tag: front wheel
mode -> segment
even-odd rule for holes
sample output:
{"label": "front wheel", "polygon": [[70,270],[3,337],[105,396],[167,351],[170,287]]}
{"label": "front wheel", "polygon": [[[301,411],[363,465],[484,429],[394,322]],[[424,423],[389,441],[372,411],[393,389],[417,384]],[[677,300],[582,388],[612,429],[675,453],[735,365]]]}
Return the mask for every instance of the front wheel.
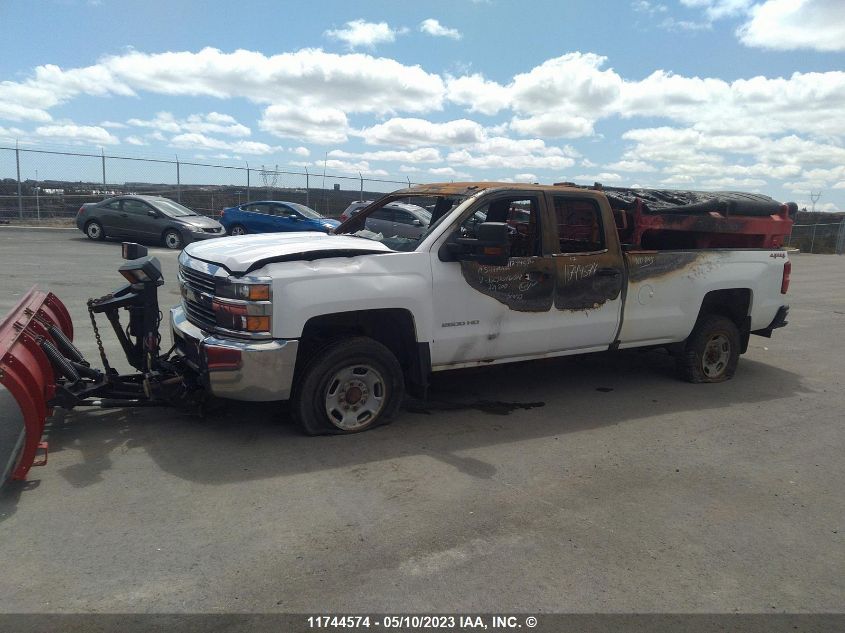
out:
{"label": "front wheel", "polygon": [[230,236],[238,236],[247,234],[247,230],[241,225],[237,224],[237,225],[232,226],[229,232]]}
{"label": "front wheel", "polygon": [[355,337],[333,342],[319,350],[308,363],[297,381],[292,400],[292,413],[303,431],[309,435],[354,433],[366,430],[378,425],[388,423],[398,410],[404,394],[404,380],[402,370],[394,354],[385,346],[370,338]]}
{"label": "front wheel", "polygon": [[678,369],[684,379],[693,383],[713,383],[726,381],[733,377],[738,364],[740,353],[740,333],[735,323],[726,317],[715,315],[710,315],[700,320],[687,340],[683,351],[678,358]]}
{"label": "front wheel", "polygon": [[174,229],[168,229],[163,235],[163,242],[164,246],[170,249],[181,249],[183,245],[183,240],[180,233]]}

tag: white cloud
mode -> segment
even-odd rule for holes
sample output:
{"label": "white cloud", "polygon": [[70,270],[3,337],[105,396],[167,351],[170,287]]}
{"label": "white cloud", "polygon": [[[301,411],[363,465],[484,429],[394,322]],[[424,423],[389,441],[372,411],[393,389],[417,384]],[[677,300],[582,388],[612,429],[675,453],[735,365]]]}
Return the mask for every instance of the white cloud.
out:
{"label": "white cloud", "polygon": [[534,183],[539,181],[539,178],[535,174],[527,173],[523,173],[514,175],[514,181],[518,183]]}
{"label": "white cloud", "polygon": [[130,119],[126,122],[132,126],[149,128],[169,133],[190,132],[205,134],[221,134],[238,137],[245,137],[251,135],[251,129],[239,123],[229,115],[213,112],[205,114],[192,114],[185,119],[179,120],[170,112],[158,112],[152,120],[143,120],[135,118]]}
{"label": "white cloud", "polygon": [[667,12],[668,8],[666,5],[646,0],[634,0],[631,4],[633,10],[638,12],[645,13],[652,15]]}
{"label": "white cloud", "polygon": [[212,138],[199,133],[183,133],[173,137],[170,141],[171,147],[192,149],[223,150],[242,154],[259,155],[265,155],[280,152],[283,148],[259,142],[238,140],[230,141]]}
{"label": "white cloud", "polygon": [[394,42],[397,35],[404,33],[405,29],[394,30],[385,22],[373,23],[360,19],[346,22],[345,28],[326,31],[324,35],[344,42],[352,49],[360,47],[373,48],[378,44]]}
{"label": "white cloud", "polygon": [[457,77],[447,77],[447,83],[448,99],[455,103],[466,106],[470,112],[478,112],[488,115],[492,115],[509,106],[510,102],[509,89],[493,81],[487,80],[479,73]]}
{"label": "white cloud", "polygon": [[38,66],[31,77],[21,82],[0,82],[0,117],[16,120],[50,121],[48,110],[82,94],[99,96],[114,95],[132,96],[142,92],[180,96],[206,96],[218,98],[244,98],[257,103],[281,104],[303,108],[320,107],[327,103],[342,103],[345,111],[391,114],[397,111],[419,112],[440,109],[445,91],[443,79],[438,75],[389,59],[362,54],[335,54],[316,49],[307,49],[270,56],[258,52],[243,50],[226,53],[214,48],[205,48],[197,52],[171,52],[148,54],[135,51],[103,58],[93,66],[65,70],[53,65]]}
{"label": "white cloud", "polygon": [[311,153],[309,149],[303,146],[298,147],[292,148],[291,147],[289,151],[299,156],[308,157]]}
{"label": "white cloud", "polygon": [[579,175],[574,177],[574,181],[578,183],[593,183],[597,182],[604,183],[610,182],[615,183],[622,181],[622,177],[618,174],[610,172],[600,172],[602,173],[587,175]]}
{"label": "white cloud", "polygon": [[641,160],[622,160],[606,165],[607,168],[619,171],[632,172],[651,172],[656,171],[655,167]]}
{"label": "white cloud", "polygon": [[457,146],[480,142],[485,136],[483,128],[479,123],[466,119],[455,120],[442,123],[435,123],[421,118],[393,118],[385,122],[362,130],[355,134],[362,137],[366,143],[410,147],[429,145],[438,145]]}
{"label": "white cloud", "polygon": [[442,167],[438,168],[429,168],[426,172],[439,178],[460,179],[468,179],[472,176],[466,172],[458,171],[451,167]]}
{"label": "white cloud", "polygon": [[35,135],[45,138],[78,144],[107,145],[119,144],[119,139],[102,127],[96,126],[79,125],[72,123],[61,123],[59,124],[40,126],[35,129]]}
{"label": "white cloud", "polygon": [[437,19],[429,18],[422,22],[419,27],[420,31],[429,35],[436,37],[445,37],[457,40],[461,39],[462,35],[457,29],[452,28],[448,28],[442,25]]}
{"label": "white cloud", "polygon": [[0,139],[9,140],[17,140],[27,136],[26,132],[18,128],[7,128],[0,126]]}
{"label": "white cloud", "polygon": [[767,0],[750,8],[750,19],[737,31],[740,41],[747,46],[780,50],[813,49],[821,51],[845,51],[845,6],[841,0]]}
{"label": "white cloud", "polygon": [[752,4],[753,0],[681,0],[681,4],[691,8],[697,8],[704,9],[709,20],[716,20],[733,16],[740,15],[746,12]]}
{"label": "white cloud", "polygon": [[131,145],[140,146],[148,145],[148,142],[137,136],[128,136],[124,138],[124,142]]}
{"label": "white cloud", "polygon": [[443,160],[439,151],[433,148],[420,148],[411,151],[393,150],[365,152],[363,153],[356,153],[340,150],[333,150],[328,152],[328,156],[333,158],[375,161],[404,162],[439,162]]}
{"label": "white cloud", "polygon": [[461,150],[450,152],[446,158],[447,163],[477,169],[541,169],[545,170],[556,169],[565,169],[575,164],[572,150],[546,146],[545,142],[539,139],[516,140],[503,137],[494,137]]}
{"label": "white cloud", "polygon": [[349,127],[346,115],[342,110],[331,107],[315,107],[304,109],[286,105],[270,105],[264,112],[259,124],[260,128],[278,137],[289,138],[321,144],[342,143],[346,141]]}
{"label": "white cloud", "polygon": [[364,161],[352,162],[335,159],[331,159],[324,161],[318,161],[311,164],[321,170],[325,167],[328,172],[337,172],[359,174],[357,173],[366,174],[372,176],[389,176],[388,172],[382,169],[375,169],[371,168],[368,162]]}

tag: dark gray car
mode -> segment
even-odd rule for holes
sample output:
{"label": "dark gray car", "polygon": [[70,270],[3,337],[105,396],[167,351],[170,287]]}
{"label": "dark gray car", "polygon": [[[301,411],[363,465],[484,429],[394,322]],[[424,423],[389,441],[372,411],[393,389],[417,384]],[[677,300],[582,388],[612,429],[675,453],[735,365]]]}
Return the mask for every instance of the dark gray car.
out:
{"label": "dark gray car", "polygon": [[160,196],[126,195],[107,199],[97,203],[86,203],[79,209],[76,220],[77,227],[93,240],[102,240],[106,238],[130,238],[141,241],[160,243],[170,249],[181,249],[184,245],[193,241],[225,236],[225,229],[216,220],[202,216],[176,202]]}

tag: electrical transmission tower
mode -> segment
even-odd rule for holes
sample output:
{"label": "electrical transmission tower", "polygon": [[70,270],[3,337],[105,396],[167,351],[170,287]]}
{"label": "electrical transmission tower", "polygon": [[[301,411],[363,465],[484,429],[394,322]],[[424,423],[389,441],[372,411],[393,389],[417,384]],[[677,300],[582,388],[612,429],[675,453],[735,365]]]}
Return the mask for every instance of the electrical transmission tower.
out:
{"label": "electrical transmission tower", "polygon": [[822,192],[815,193],[811,192],[810,195],[811,200],[812,204],[812,212],[815,213],[816,208],[816,204],[820,198],[822,194]]}
{"label": "electrical transmission tower", "polygon": [[274,170],[267,170],[263,164],[260,173],[261,178],[264,185],[267,190],[267,199],[271,201],[272,197],[271,191],[276,187],[278,177],[278,165],[276,165]]}

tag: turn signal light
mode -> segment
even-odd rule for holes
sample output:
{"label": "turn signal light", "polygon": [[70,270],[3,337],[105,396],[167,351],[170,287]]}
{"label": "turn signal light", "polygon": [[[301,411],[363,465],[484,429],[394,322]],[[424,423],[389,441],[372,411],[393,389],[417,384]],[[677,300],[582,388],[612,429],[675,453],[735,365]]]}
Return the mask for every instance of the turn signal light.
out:
{"label": "turn signal light", "polygon": [[248,299],[253,301],[264,300],[270,300],[270,288],[269,284],[252,284],[244,287],[247,288]]}
{"label": "turn signal light", "polygon": [[270,330],[270,316],[246,316],[246,330],[253,332],[265,332]]}

